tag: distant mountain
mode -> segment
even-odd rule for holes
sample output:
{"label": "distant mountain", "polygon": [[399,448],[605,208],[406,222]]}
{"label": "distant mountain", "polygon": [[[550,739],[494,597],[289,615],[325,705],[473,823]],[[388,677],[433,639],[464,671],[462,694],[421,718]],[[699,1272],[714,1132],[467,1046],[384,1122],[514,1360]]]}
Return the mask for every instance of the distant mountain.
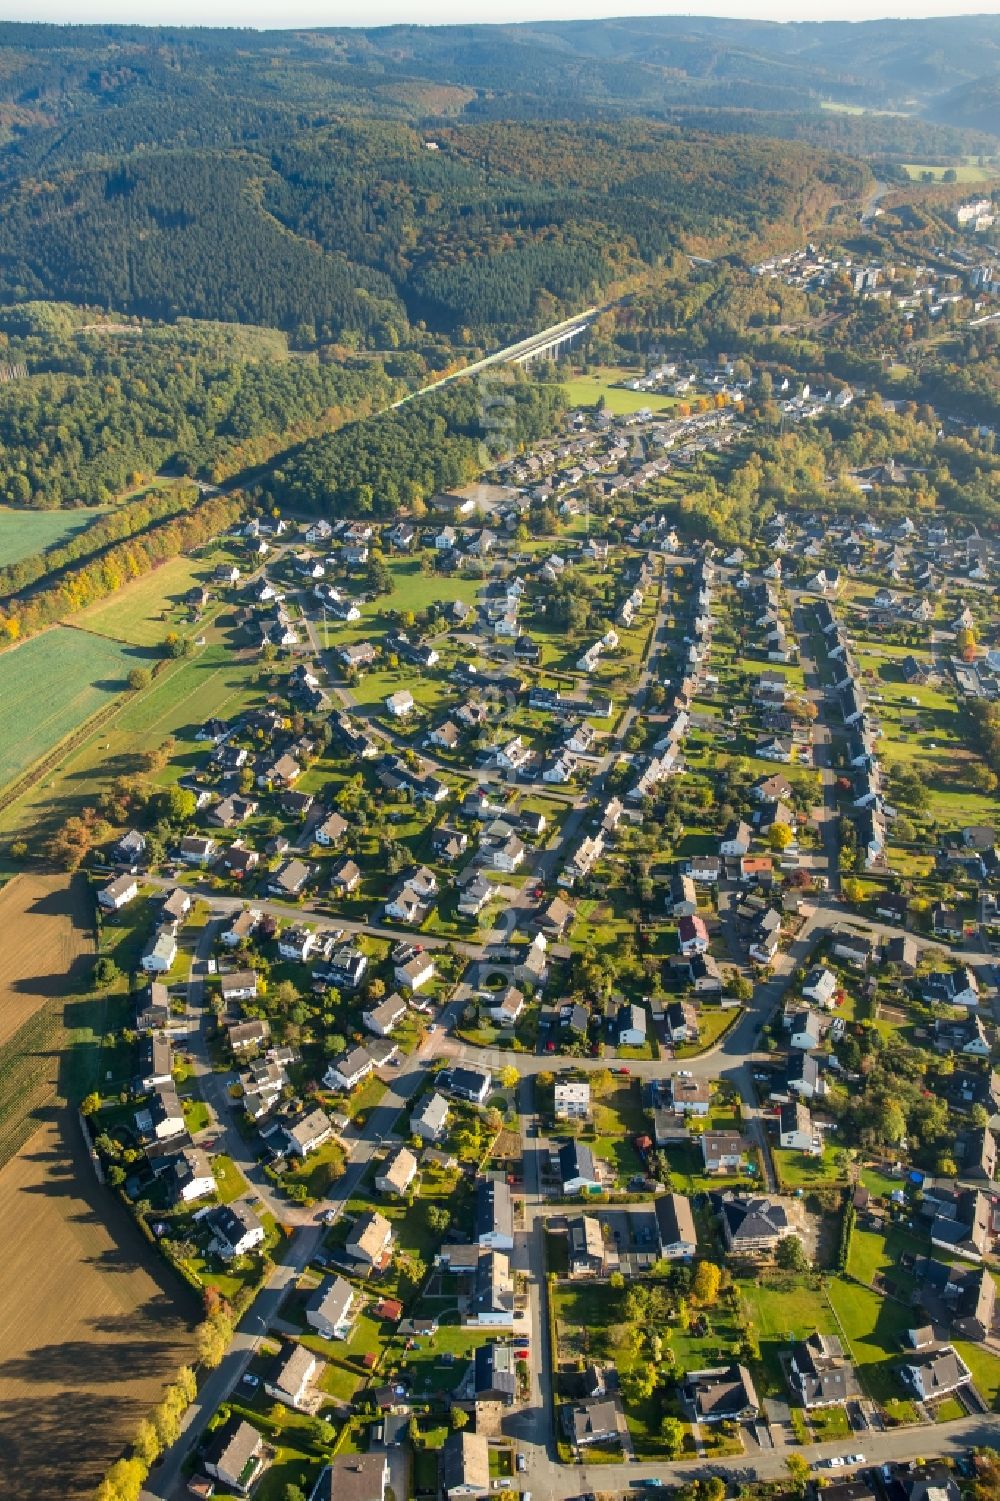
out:
{"label": "distant mountain", "polygon": [[933,118],[964,129],[973,129],[1000,135],[1000,70],[990,76],[978,78],[974,82],[960,85],[934,101],[931,110]]}

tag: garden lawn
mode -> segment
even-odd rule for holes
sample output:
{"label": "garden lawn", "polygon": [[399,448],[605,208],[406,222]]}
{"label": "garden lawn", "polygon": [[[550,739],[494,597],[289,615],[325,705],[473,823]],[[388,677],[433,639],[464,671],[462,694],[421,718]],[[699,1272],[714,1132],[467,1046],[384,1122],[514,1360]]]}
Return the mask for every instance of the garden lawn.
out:
{"label": "garden lawn", "polygon": [[791,1341],[804,1338],[814,1332],[828,1334],[837,1332],[837,1325],[832,1311],[821,1289],[814,1288],[807,1279],[790,1276],[768,1285],[755,1281],[740,1281],[739,1292],[748,1310],[760,1347],[760,1364],[765,1375],[768,1391],[786,1391],[779,1356],[787,1351]]}
{"label": "garden lawn", "polygon": [[906,1396],[896,1370],[906,1331],[913,1323],[913,1310],[902,1303],[883,1297],[845,1278],[835,1277],[828,1283],[828,1297],[846,1341],[846,1346],[855,1363],[862,1386],[873,1399],[880,1402]]}
{"label": "garden lawn", "polygon": [[838,1166],[834,1159],[836,1149],[826,1146],[821,1157],[815,1157],[790,1149],[774,1148],[772,1154],[780,1188],[786,1189],[835,1187],[847,1184],[847,1175],[845,1166]]}

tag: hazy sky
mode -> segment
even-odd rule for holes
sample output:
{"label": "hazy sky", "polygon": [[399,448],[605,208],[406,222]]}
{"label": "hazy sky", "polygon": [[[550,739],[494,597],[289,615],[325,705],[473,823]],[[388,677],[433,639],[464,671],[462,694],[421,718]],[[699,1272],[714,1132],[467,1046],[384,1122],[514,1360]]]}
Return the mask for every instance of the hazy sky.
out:
{"label": "hazy sky", "polygon": [[3,5],[3,19],[67,22],[127,22],[145,24],[241,25],[263,28],[311,26],[379,25],[403,22],[430,24],[456,22],[588,18],[612,15],[717,15],[752,19],[795,20],[861,20],[885,17],[950,16],[997,11],[997,2],[953,0],[728,0],[707,0],[700,4],[687,0],[495,0],[488,10],[461,0],[369,0],[363,5],[348,5],[339,0],[17,0],[15,0]]}

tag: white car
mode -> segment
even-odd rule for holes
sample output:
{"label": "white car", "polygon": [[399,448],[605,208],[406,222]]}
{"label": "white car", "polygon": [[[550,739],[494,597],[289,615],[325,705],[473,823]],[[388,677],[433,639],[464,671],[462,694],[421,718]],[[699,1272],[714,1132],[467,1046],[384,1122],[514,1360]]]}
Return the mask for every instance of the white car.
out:
{"label": "white car", "polygon": [[854,1454],[846,1457],[844,1463],[848,1465],[861,1465],[865,1463],[865,1458],[864,1454]]}
{"label": "white car", "polygon": [[679,1070],[676,1075],[681,1078],[693,1078],[693,1071],[687,1070]]}

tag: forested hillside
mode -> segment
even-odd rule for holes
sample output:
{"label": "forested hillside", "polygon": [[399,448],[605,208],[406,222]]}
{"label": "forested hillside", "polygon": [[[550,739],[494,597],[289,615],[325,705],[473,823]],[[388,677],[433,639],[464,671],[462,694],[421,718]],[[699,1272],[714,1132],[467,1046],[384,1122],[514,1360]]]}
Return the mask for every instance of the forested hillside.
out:
{"label": "forested hillside", "polygon": [[107,501],[141,476],[165,467],[209,479],[222,479],[311,434],[321,418],[325,426],[385,405],[397,389],[381,364],[344,357],[337,362],[291,358],[280,335],[184,322],[173,326],[92,322],[67,306],[28,304],[0,311],[0,360],[30,373],[0,384],[0,500],[38,506]]}
{"label": "forested hillside", "polygon": [[452,335],[465,328],[486,343],[591,300],[616,280],[638,275],[678,249],[726,250],[765,242],[816,221],[836,198],[860,191],[862,169],[801,145],[684,135],[669,127],[632,123],[597,132],[571,124],[527,125],[505,122],[436,129],[432,151],[415,128],[393,122],[358,121],[298,131],[269,150],[184,150],[137,154],[109,165],[67,169],[52,179],[30,173],[12,185],[0,210],[0,292],[11,298],[63,298],[163,319],[183,315],[273,326],[292,333],[300,344],[351,338],[368,347],[398,347],[418,320]]}

